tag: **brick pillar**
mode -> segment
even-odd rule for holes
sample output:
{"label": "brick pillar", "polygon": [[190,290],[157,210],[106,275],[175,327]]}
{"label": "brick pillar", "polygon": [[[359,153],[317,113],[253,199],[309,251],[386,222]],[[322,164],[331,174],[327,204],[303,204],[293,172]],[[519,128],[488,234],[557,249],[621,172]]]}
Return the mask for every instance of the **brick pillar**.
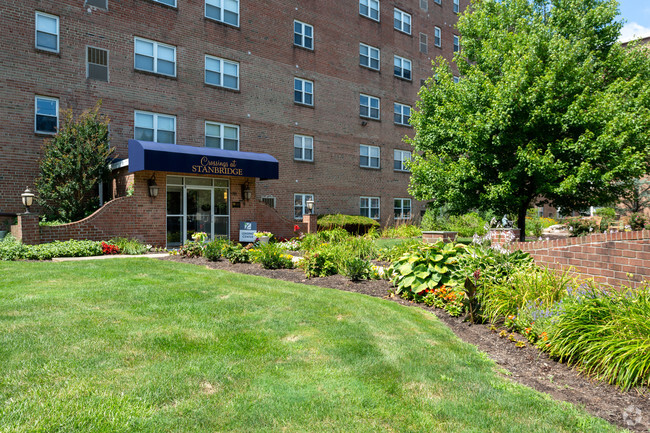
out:
{"label": "brick pillar", "polygon": [[304,215],[303,216],[303,223],[307,223],[307,233],[316,233],[317,231],[317,215],[315,214],[306,214]]}
{"label": "brick pillar", "polygon": [[18,214],[17,219],[17,226],[12,226],[11,233],[17,239],[23,242],[21,243],[33,245],[40,244],[40,237],[39,218],[38,214],[32,213],[25,213],[23,214]]}
{"label": "brick pillar", "polygon": [[520,234],[520,229],[516,228],[497,228],[495,229],[490,229],[489,233],[492,245],[498,245],[509,244],[513,242],[518,242]]}

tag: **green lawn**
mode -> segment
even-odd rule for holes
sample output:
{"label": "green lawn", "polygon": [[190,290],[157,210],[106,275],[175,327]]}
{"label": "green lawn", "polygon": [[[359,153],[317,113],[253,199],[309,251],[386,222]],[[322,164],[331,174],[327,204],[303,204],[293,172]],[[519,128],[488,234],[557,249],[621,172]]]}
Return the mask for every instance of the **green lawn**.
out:
{"label": "green lawn", "polygon": [[602,420],[589,416],[583,411],[511,382],[497,374],[495,365],[473,347],[461,342],[430,313],[384,300],[344,292],[204,269],[196,266],[148,259],[120,259],[61,263],[0,263],[0,432],[275,432],[608,432],[617,430]]}

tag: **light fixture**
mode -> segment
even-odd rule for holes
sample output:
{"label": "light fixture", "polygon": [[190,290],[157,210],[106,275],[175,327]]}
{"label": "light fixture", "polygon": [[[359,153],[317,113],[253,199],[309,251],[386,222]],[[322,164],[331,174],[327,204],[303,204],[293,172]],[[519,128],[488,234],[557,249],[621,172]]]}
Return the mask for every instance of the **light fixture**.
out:
{"label": "light fixture", "polygon": [[363,120],[361,123],[362,126],[366,126],[368,123],[367,121]]}
{"label": "light fixture", "polygon": [[149,196],[153,198],[157,197],[159,192],[159,188],[155,180],[155,172],[152,177],[148,180],[148,188]]}
{"label": "light fixture", "polygon": [[314,200],[312,199],[306,201],[306,204],[309,211],[309,214],[313,214],[314,202]]}
{"label": "light fixture", "polygon": [[30,212],[29,208],[32,206],[35,195],[28,189],[30,188],[26,188],[26,189],[21,195],[22,202],[23,204],[26,208],[26,213],[30,214]]}
{"label": "light fixture", "polygon": [[247,181],[243,184],[242,185],[242,197],[247,201],[251,200],[252,196],[252,190],[250,189],[249,182]]}

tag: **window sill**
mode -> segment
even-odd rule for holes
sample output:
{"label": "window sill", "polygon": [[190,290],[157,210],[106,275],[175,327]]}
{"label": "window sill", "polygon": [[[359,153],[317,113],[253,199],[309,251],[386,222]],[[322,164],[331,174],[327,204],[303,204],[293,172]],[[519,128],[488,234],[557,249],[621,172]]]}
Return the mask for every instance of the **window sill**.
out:
{"label": "window sill", "polygon": [[380,23],[380,21],[379,19],[375,19],[369,16],[359,13],[359,17],[360,16],[371,21],[376,23]]}
{"label": "window sill", "polygon": [[412,125],[408,124],[394,123],[395,126],[407,128],[412,129]]}
{"label": "window sill", "polygon": [[294,105],[302,107],[314,109],[314,105],[313,104],[311,105],[294,101]]}
{"label": "window sill", "polygon": [[43,137],[51,137],[55,135],[57,133],[55,132],[50,132],[34,131],[34,135],[36,136]]}
{"label": "window sill", "polygon": [[61,54],[60,51],[54,51],[42,48],[36,47],[34,47],[34,50],[38,53],[52,56],[61,58]]}
{"label": "window sill", "polygon": [[380,118],[376,118],[368,117],[360,115],[360,118],[366,120],[368,120],[376,122],[381,122],[381,120]]}
{"label": "window sill", "polygon": [[410,170],[406,170],[394,169],[394,172],[403,173],[411,173]]}
{"label": "window sill", "polygon": [[377,167],[363,166],[359,166],[359,168],[366,170],[380,171],[381,169],[381,167]]}
{"label": "window sill", "polygon": [[204,87],[216,89],[225,91],[239,94],[242,91],[239,89],[234,89],[222,86],[220,86],[204,82]]}
{"label": "window sill", "polygon": [[402,34],[406,35],[410,37],[413,37],[412,33],[408,33],[402,30],[398,29],[394,27],[394,30]]}
{"label": "window sill", "polygon": [[359,65],[360,67],[367,70],[374,72],[381,73],[380,69],[376,69],[371,67],[360,64]]}
{"label": "window sill", "polygon": [[406,78],[396,75],[394,75],[395,78],[401,81],[402,81],[406,82],[411,83],[413,82],[412,78]]}
{"label": "window sill", "polygon": [[314,164],[314,160],[297,159],[295,158],[294,157],[293,161],[299,163],[301,163]]}
{"label": "window sill", "polygon": [[235,25],[221,21],[218,20],[213,18],[208,17],[204,15],[204,20],[222,25],[228,28],[230,28],[236,30],[241,30],[241,29],[240,25]]}
{"label": "window sill", "polygon": [[142,70],[134,68],[134,72],[146,75],[163,78],[173,80],[178,80],[177,74],[176,76],[174,76],[168,75],[150,71]]}
{"label": "window sill", "polygon": [[147,1],[149,3],[166,8],[170,10],[174,10],[174,11],[178,12],[178,0],[177,1],[177,6],[172,6],[164,3],[158,2],[154,0],[144,0]]}
{"label": "window sill", "polygon": [[315,52],[315,49],[313,48],[307,48],[299,45],[293,44],[293,48],[299,50],[308,52],[313,53]]}

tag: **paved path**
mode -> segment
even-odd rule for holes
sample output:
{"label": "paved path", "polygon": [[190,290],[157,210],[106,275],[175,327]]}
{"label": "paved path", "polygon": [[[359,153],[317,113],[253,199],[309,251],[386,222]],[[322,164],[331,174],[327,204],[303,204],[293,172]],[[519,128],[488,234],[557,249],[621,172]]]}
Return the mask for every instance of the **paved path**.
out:
{"label": "paved path", "polygon": [[154,254],[130,255],[120,255],[122,254],[114,255],[108,255],[85,257],[60,257],[51,259],[54,262],[74,261],[97,260],[109,259],[126,258],[160,258],[167,257],[170,253],[156,253]]}

